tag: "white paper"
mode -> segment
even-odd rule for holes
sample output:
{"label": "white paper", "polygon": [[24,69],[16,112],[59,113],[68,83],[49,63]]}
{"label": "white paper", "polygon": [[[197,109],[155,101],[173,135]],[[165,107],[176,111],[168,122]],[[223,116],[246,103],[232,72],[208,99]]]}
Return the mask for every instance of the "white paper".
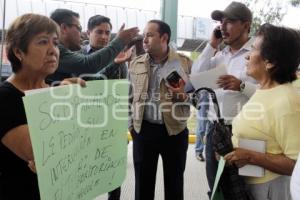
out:
{"label": "white paper", "polygon": [[[239,147],[242,148],[258,152],[263,153],[265,153],[266,149],[266,142],[261,140],[245,139],[239,139]],[[255,165],[246,165],[243,167],[239,168],[239,175],[245,176],[258,177],[263,177],[265,173],[265,169],[259,166]]]}
{"label": "white paper", "polygon": [[296,165],[295,165],[291,179],[290,189],[291,191],[291,195],[293,200],[299,200],[300,198],[300,154],[299,154]]}
{"label": "white paper", "polygon": [[225,65],[222,65],[207,71],[202,72],[197,74],[190,75],[190,80],[195,89],[198,89],[204,87],[215,89],[219,88],[219,86],[217,83],[218,78],[223,75],[225,75],[227,74],[227,70]]}

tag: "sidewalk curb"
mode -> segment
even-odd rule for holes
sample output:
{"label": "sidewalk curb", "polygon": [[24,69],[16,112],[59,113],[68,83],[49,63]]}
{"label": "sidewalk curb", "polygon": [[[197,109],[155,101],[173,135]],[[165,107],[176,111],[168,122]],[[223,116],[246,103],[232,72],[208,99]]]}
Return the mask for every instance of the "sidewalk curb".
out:
{"label": "sidewalk curb", "polygon": [[[189,134],[189,142],[190,144],[194,144],[196,139],[196,136],[193,134]],[[127,139],[130,141],[132,141],[132,138],[129,132],[127,134]]]}

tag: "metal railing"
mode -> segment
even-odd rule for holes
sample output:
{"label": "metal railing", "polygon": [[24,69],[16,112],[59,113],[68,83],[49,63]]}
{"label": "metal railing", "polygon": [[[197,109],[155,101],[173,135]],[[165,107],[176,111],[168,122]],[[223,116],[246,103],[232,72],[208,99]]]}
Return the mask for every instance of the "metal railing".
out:
{"label": "metal railing", "polygon": [[[97,3],[87,3],[68,0],[63,1],[57,0],[42,0],[38,1],[28,0],[11,0],[6,2],[6,0],[0,0],[1,4],[0,11],[1,11],[0,15],[3,16],[2,25],[2,30],[4,30],[14,18],[27,12],[37,13],[41,14],[48,15],[56,8],[67,8],[79,13],[81,17],[80,20],[85,31],[86,29],[88,18],[99,13],[110,17],[113,25],[113,29],[112,32],[117,32],[120,25],[124,22],[129,26],[138,26],[142,31],[147,21],[155,18],[157,19],[161,17],[158,11],[150,10],[145,10],[134,8],[109,5],[105,5]],[[211,31],[213,24],[207,19],[180,15],[178,18],[178,38],[195,39],[200,38],[204,40],[208,39],[207,32]],[[2,80],[3,72],[3,40],[1,42],[1,52],[0,77]],[[4,32],[2,31],[2,37],[4,40]],[[8,14],[6,10],[11,10]]]}

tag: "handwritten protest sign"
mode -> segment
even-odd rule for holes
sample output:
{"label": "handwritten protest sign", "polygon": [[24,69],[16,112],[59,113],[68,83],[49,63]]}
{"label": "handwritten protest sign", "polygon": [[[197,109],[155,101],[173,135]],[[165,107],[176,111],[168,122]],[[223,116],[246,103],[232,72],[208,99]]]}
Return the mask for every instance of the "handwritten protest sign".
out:
{"label": "handwritten protest sign", "polygon": [[71,85],[54,88],[24,97],[23,99],[25,107],[34,154],[38,177],[40,192],[42,200],[90,200],[121,185],[125,178],[127,162],[127,141],[128,107],[128,82],[117,80],[104,80],[87,82],[87,88],[82,88],[77,85]]}

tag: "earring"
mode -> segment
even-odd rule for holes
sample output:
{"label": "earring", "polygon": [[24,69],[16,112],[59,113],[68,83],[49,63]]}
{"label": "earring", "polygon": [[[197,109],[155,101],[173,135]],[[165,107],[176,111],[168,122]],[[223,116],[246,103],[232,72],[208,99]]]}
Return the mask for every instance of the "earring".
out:
{"label": "earring", "polygon": [[266,64],[265,69],[265,71],[268,71],[269,70]]}
{"label": "earring", "polygon": [[268,71],[273,67],[273,64],[269,63],[267,63],[265,67],[265,70]]}

